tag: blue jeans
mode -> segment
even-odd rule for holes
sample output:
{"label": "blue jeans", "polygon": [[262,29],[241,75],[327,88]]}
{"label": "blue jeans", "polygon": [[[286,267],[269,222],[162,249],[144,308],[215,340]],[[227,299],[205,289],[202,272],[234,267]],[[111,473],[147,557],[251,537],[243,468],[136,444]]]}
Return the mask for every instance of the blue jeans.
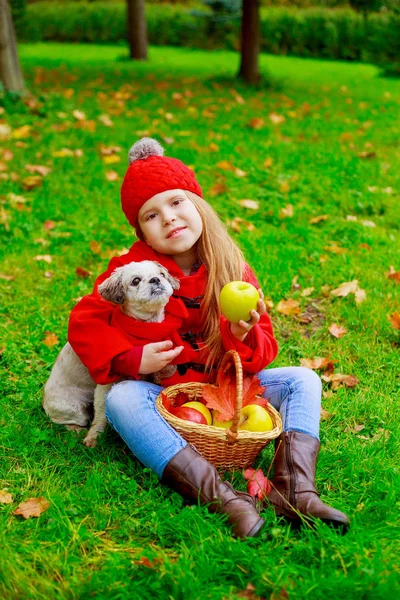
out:
{"label": "blue jeans", "polygon": [[[165,467],[169,462],[187,443],[165,420],[156,409],[155,401],[162,388],[152,383],[131,380],[121,382],[113,386],[106,398],[106,418],[123,439],[137,459],[150,468],[161,478]],[[319,428],[321,393],[321,381],[314,371],[300,367],[289,367],[285,368],[271,368],[258,373],[261,385],[266,387],[265,397],[269,399],[272,406],[278,410],[282,416],[284,431],[299,431],[319,439]]]}

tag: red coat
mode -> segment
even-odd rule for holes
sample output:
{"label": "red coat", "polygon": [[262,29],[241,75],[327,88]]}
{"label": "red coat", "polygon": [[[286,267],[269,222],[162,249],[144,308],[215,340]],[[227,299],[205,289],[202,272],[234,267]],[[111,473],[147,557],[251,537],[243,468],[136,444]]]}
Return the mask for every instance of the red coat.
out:
{"label": "red coat", "polygon": [[[96,279],[93,293],[83,298],[72,310],[69,323],[68,338],[71,345],[89,371],[96,383],[104,384],[116,381],[121,375],[112,371],[112,359],[134,347],[134,340],[129,338],[119,326],[113,327],[112,322],[115,306],[101,297],[97,290],[98,285],[108,278],[116,268],[134,261],[153,260],[159,262],[168,269],[171,275],[180,280],[180,288],[174,295],[184,303],[187,310],[179,332],[184,349],[174,362],[178,365],[182,365],[173,377],[163,381],[164,386],[191,381],[208,381],[209,377],[198,369],[190,368],[194,365],[204,365],[207,358],[207,352],[199,350],[201,325],[200,310],[201,300],[204,295],[207,277],[204,265],[193,275],[186,276],[171,257],[156,252],[143,242],[134,243],[129,252],[110,261],[107,271]],[[221,339],[225,350],[236,349],[241,358],[245,372],[256,373],[264,368],[273,361],[277,354],[277,346],[269,316],[265,313],[249,333],[244,342],[240,342],[231,333],[229,323],[222,315],[220,322]],[[245,265],[243,279],[259,287],[257,280],[249,267]],[[161,336],[158,341],[173,338]]]}

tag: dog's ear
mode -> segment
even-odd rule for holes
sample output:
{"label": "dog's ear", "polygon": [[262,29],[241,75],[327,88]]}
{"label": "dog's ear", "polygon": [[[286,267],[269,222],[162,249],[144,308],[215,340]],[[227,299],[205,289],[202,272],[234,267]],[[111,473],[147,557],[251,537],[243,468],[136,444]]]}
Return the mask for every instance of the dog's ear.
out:
{"label": "dog's ear", "polygon": [[180,288],[180,284],[179,280],[171,276],[166,268],[158,262],[154,261],[157,266],[162,270],[171,286],[174,290],[178,290]]}
{"label": "dog's ear", "polygon": [[117,268],[111,275],[111,276],[98,286],[98,290],[101,296],[106,300],[112,302],[116,304],[123,304],[125,300],[125,293],[122,282],[122,274]]}

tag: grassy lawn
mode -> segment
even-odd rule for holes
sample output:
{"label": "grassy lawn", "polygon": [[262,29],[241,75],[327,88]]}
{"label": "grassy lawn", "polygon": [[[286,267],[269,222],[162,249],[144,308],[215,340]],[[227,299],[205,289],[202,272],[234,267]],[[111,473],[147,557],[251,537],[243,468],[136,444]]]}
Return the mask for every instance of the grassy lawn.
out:
{"label": "grassy lawn", "polygon": [[[400,148],[400,81],[380,78],[373,66],[262,56],[261,62],[268,84],[252,90],[234,81],[238,55],[152,47],[148,64],[125,62],[122,47],[39,44],[20,47],[23,70],[36,100],[26,106],[7,100],[1,114],[0,195],[0,298],[1,395],[0,488],[12,494],[13,502],[0,505],[0,597],[9,600],[95,597],[110,600],[145,598],[186,599],[394,599],[400,588],[399,449],[399,333],[387,317],[400,310],[399,286],[385,275],[391,267],[400,272],[399,237]],[[66,338],[69,313],[78,298],[91,291],[95,276],[106,268],[109,258],[132,244],[132,232],[119,207],[119,189],[130,145],[144,134],[161,139],[168,153],[194,166],[205,196],[227,224],[257,273],[266,296],[274,303],[271,313],[281,352],[273,366],[300,365],[301,358],[332,357],[336,372],[358,377],[354,388],[324,383],[322,442],[317,481],[323,500],[350,514],[353,528],[343,538],[324,525],[294,532],[269,510],[262,511],[267,524],[260,539],[235,541],[222,518],[199,507],[183,507],[180,496],[159,485],[156,476],[139,465],[113,431],[108,430],[95,449],[85,449],[81,437],[49,422],[41,407],[42,387]],[[12,514],[20,502],[43,495],[51,507],[38,518],[25,520]],[[355,294],[340,298],[329,293],[343,283],[356,280],[367,297],[357,304]],[[291,298],[299,303],[300,316],[279,313],[278,302]],[[267,447],[256,464],[268,471],[273,445]],[[328,328],[335,323],[349,330],[340,340],[332,336]],[[246,483],[241,472],[224,475],[242,490]],[[52,170],[45,176],[29,172],[27,165],[47,166]],[[257,201],[259,208],[253,211],[238,204],[243,198]],[[27,191],[25,177],[37,176],[40,185]],[[234,218],[241,217],[240,232],[231,228]],[[237,170],[225,170],[220,161],[228,161]],[[115,149],[102,156],[101,147]]]}

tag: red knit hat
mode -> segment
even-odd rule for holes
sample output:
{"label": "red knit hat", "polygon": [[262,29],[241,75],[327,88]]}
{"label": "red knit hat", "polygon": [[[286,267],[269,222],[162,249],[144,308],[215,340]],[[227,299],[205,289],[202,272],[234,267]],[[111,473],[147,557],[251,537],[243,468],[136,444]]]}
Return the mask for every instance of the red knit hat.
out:
{"label": "red knit hat", "polygon": [[145,137],[134,144],[129,151],[129,166],[121,187],[121,199],[122,209],[130,224],[135,227],[137,223],[138,212],[145,202],[157,194],[168,190],[179,189],[190,191],[202,197],[202,191],[196,179],[193,171],[176,158],[163,157],[164,150],[157,140]]}

